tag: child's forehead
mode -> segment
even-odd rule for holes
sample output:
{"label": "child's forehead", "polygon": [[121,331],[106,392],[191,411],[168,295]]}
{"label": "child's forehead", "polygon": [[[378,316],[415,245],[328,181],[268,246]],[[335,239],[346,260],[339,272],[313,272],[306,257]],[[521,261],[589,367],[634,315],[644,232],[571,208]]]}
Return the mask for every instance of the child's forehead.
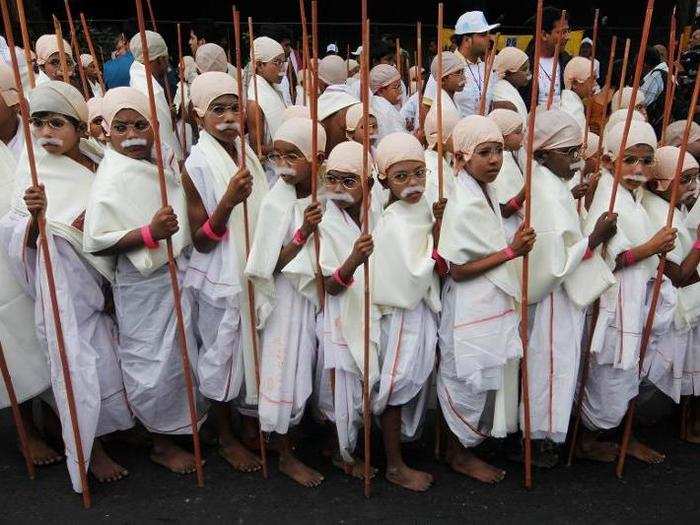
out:
{"label": "child's forehead", "polygon": [[149,120],[140,113],[134,109],[130,108],[121,108],[115,115],[112,121],[128,122],[132,122],[144,120]]}
{"label": "child's forehead", "polygon": [[303,152],[295,145],[293,143],[282,140],[274,140],[274,149],[280,152],[285,153],[295,153],[300,156],[303,156]]}

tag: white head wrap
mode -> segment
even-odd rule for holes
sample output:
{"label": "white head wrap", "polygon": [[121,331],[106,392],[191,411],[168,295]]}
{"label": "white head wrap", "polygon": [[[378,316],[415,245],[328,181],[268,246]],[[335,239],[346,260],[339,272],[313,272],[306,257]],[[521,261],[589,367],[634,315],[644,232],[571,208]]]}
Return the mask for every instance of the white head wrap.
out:
{"label": "white head wrap", "polygon": [[332,91],[326,90],[318,99],[318,120],[322,121],[339,111],[347,107],[357,104],[359,100],[344,91]]}
{"label": "white head wrap", "polygon": [[341,84],[346,83],[347,77],[347,66],[345,61],[339,55],[328,55],[318,62],[318,78],[328,85]]}
{"label": "white head wrap", "polygon": [[[312,131],[313,123],[310,118],[296,117],[282,123],[276,131],[273,140],[276,141],[283,141],[292,144],[298,148],[310,163],[313,157],[312,144]],[[325,152],[326,136],[325,131],[321,125],[317,123],[318,129],[317,152]]]}
{"label": "white head wrap", "polygon": [[[164,38],[158,33],[153,31],[147,30],[145,31],[148,50],[149,60],[154,61],[159,58],[168,56],[168,50]],[[136,61],[143,63],[143,52],[140,33],[136,33],[131,39],[129,44],[130,50]]]}
{"label": "white head wrap", "polygon": [[558,109],[552,109],[536,113],[533,147],[533,151],[544,150],[549,150],[577,146],[582,144],[582,133],[579,123],[568,113]]}
{"label": "white head wrap", "polygon": [[507,72],[516,72],[529,60],[527,54],[518,48],[513,46],[509,46],[504,48],[495,56],[493,66],[500,78],[504,78]]}
{"label": "white head wrap", "polygon": [[95,118],[102,117],[102,107],[103,97],[99,96],[95,96],[87,100],[88,116],[88,122],[92,122]]}
{"label": "white head wrap", "polygon": [[218,71],[210,71],[199,75],[195,78],[190,87],[190,97],[196,112],[202,118],[212,102],[219,97],[223,95],[238,95],[237,86],[235,79],[226,73]]}
{"label": "white head wrap", "polygon": [[[44,65],[51,55],[59,52],[58,42],[56,34],[46,34],[39,37],[36,42],[35,46],[37,58],[37,64]],[[63,43],[63,47],[66,54],[72,58],[72,49],[68,43],[64,38]]]}
{"label": "white head wrap", "polygon": [[42,112],[49,112],[56,113],[72,117],[82,122],[88,123],[88,109],[85,100],[80,92],[73,86],[64,82],[52,80],[38,85],[30,92],[29,99],[30,114]]}
{"label": "white head wrap", "polygon": [[[357,127],[362,119],[363,115],[363,105],[361,102],[353,105],[349,108],[346,114],[346,131],[355,131]],[[376,117],[370,104],[368,111],[368,114]]]}
{"label": "white head wrap", "polygon": [[590,72],[591,60],[580,56],[576,56],[571,58],[564,69],[563,76],[566,89],[570,89],[574,81],[581,83],[585,82],[590,76]]}
{"label": "white head wrap", "polygon": [[275,40],[266,36],[261,36],[254,39],[254,52],[256,61],[264,63],[270,62],[279,56],[284,54],[284,48]]}
{"label": "white head wrap", "polygon": [[[671,184],[675,175],[676,166],[680,152],[680,148],[675,146],[662,146],[657,149],[655,155],[656,165],[653,174],[653,178],[659,181],[658,188],[661,192],[667,190]],[[682,163],[681,174],[685,171],[699,167],[698,163],[690,153],[686,152]]]}
{"label": "white head wrap", "polygon": [[470,115],[460,120],[455,127],[452,133],[454,148],[454,152],[461,152],[464,156],[465,160],[470,160],[477,146],[484,143],[492,142],[503,144],[503,137],[501,131],[494,121],[486,117],[478,115]]}
{"label": "white head wrap", "polygon": [[375,157],[380,179],[386,178],[387,171],[396,163],[404,161],[416,161],[425,162],[425,152],[422,145],[415,136],[409,133],[400,131],[391,133],[383,138],[379,143],[377,147]]}
{"label": "white head wrap", "polygon": [[287,107],[284,111],[282,117],[282,122],[283,122],[292,118],[299,117],[310,118],[310,110],[307,106],[293,105]]}
{"label": "white head wrap", "polygon": [[492,119],[498,126],[504,137],[509,134],[514,132],[520,128],[522,131],[523,123],[523,119],[517,112],[509,109],[499,108],[492,111],[488,114],[488,118]]}
{"label": "white head wrap", "polygon": [[7,106],[13,106],[19,103],[19,98],[16,87],[13,71],[11,67],[3,63],[0,63],[0,94],[3,98]]}
{"label": "white head wrap", "polygon": [[[340,143],[333,148],[326,162],[326,172],[333,171],[347,173],[351,173],[361,177],[362,173],[363,147],[360,143],[353,141],[346,141]],[[369,168],[372,164],[371,156],[368,155],[368,168],[367,172],[372,173]]]}
{"label": "white head wrap", "polygon": [[357,68],[359,67],[359,62],[352,58],[348,60],[347,65],[347,69],[348,71],[352,71]]}
{"label": "white head wrap", "polygon": [[131,87],[117,87],[108,90],[102,100],[102,115],[105,121],[107,128],[111,127],[112,120],[121,109],[131,109],[139,113],[151,123],[149,102],[146,96],[136,89]]}
{"label": "white head wrap", "polygon": [[[637,120],[633,120],[630,126],[627,140],[624,146],[624,149],[640,144],[645,144],[650,146],[656,152],[657,147],[656,135],[652,126],[646,122]],[[617,158],[621,145],[625,126],[625,122],[619,122],[612,127],[606,130],[603,151],[606,156],[610,157],[613,161]]]}
{"label": "white head wrap", "polygon": [[[666,141],[668,145],[680,146],[684,133],[686,122],[684,119],[670,123],[666,129]],[[700,140],[700,125],[692,121],[688,139],[688,145],[699,140]]]}
{"label": "white head wrap", "polygon": [[213,71],[226,72],[228,68],[228,63],[226,53],[222,47],[214,43],[205,43],[197,48],[195,56],[195,61],[198,71],[202,73]]}
{"label": "white head wrap", "polygon": [[378,64],[371,69],[370,74],[370,89],[373,94],[382,88],[389,85],[397,80],[400,80],[400,75],[398,70],[394,66],[387,64]]}
{"label": "white head wrap", "polygon": [[586,148],[583,154],[584,160],[588,159],[594,156],[597,152],[600,142],[600,137],[596,134],[589,131],[587,138]]}
{"label": "white head wrap", "polygon": [[[455,126],[460,121],[460,116],[453,104],[442,104],[442,133],[443,143],[446,143],[452,134]],[[425,135],[428,146],[431,149],[435,147],[437,143],[437,131],[438,127],[437,118],[437,104],[433,104],[425,117],[424,128]]]}
{"label": "white head wrap", "polygon": [[[605,127],[610,128],[614,127],[617,123],[621,122],[625,122],[628,112],[628,108],[624,108],[615,111],[609,116]],[[633,110],[632,121],[643,121],[645,120],[642,114],[635,110]]]}
{"label": "white head wrap", "polygon": [[81,54],[80,56],[80,60],[81,64],[84,68],[88,67],[93,61],[93,58],[91,54]]}
{"label": "white head wrap", "polygon": [[198,75],[198,71],[196,63],[194,58],[188,54],[183,57],[184,65],[184,78],[186,83],[191,84],[194,79]]}
{"label": "white head wrap", "polygon": [[[449,51],[442,51],[442,64],[443,70],[442,74],[443,78],[458,71],[463,71],[465,67],[465,62],[454,53]],[[431,74],[434,79],[437,80],[438,74],[438,56],[436,55],[433,60],[430,67]]]}
{"label": "white head wrap", "polygon": [[[618,89],[614,94],[611,103],[611,107],[613,112],[621,109],[628,108],[630,103],[633,88],[629,86],[623,87],[621,99],[620,96],[620,92]],[[635,107],[641,106],[645,104],[645,100],[643,92],[638,89],[635,100]]]}

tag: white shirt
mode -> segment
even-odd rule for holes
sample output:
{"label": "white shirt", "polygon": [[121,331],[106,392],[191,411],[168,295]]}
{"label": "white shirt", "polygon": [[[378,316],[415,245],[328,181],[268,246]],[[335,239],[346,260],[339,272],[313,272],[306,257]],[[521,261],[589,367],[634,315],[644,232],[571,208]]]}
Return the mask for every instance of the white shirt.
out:
{"label": "white shirt", "polygon": [[644,102],[646,106],[651,105],[663,92],[665,84],[662,74],[658,71],[664,71],[668,75],[668,66],[666,62],[661,62],[648,73],[644,76],[640,90],[644,96]]}
{"label": "white shirt", "polygon": [[[540,57],[538,76],[538,105],[546,104],[549,92],[551,81],[551,76],[553,64],[553,57]],[[552,105],[558,105],[561,91],[560,80],[560,65],[557,61],[557,67],[554,78],[555,82],[554,93]]]}

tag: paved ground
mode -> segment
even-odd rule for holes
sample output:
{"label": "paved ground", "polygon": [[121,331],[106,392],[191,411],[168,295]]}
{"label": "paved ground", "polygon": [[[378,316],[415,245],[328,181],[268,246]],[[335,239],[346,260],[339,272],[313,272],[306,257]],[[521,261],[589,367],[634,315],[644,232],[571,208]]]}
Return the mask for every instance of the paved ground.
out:
{"label": "paved ground", "polygon": [[114,523],[191,521],[286,522],[328,523],[385,520],[392,522],[460,521],[481,522],[603,522],[608,523],[697,522],[700,515],[700,448],[676,440],[677,424],[671,420],[641,434],[647,442],[669,455],[665,464],[651,467],[630,460],[623,480],[615,479],[611,466],[581,462],[570,468],[561,467],[548,471],[535,470],[535,488],[527,493],[522,487],[522,468],[495,450],[493,461],[509,471],[506,479],[499,486],[486,486],[452,473],[447,467],[432,460],[430,442],[410,452],[412,464],[435,473],[436,485],[425,494],[414,494],[397,488],[378,478],[373,485],[372,499],[362,497],[361,482],[347,478],[319,457],[319,440],[310,435],[299,443],[300,454],[327,476],[321,488],[311,490],[298,487],[277,472],[273,458],[270,479],[265,480],[258,474],[243,475],[233,472],[218,456],[213,448],[206,448],[206,487],[198,490],[193,477],[178,477],[150,463],[145,450],[126,449],[115,444],[110,449],[116,458],[132,472],[128,479],[109,486],[93,484],[93,509],[82,510],[80,497],[70,491],[65,464],[41,469],[35,482],[27,478],[21,457],[15,445],[14,430],[7,410],[0,413],[0,499],[2,505],[0,520],[13,523],[34,521],[79,522],[109,521]]}

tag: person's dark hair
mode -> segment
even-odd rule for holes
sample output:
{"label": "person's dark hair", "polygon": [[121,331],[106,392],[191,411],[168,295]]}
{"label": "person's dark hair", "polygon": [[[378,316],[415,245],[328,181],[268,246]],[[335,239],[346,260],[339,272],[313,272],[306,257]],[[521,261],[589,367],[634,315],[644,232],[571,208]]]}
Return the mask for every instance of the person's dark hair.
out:
{"label": "person's dark hair", "polygon": [[288,29],[284,28],[277,28],[271,36],[277,41],[281,43],[285,39],[293,42],[291,33]]}
{"label": "person's dark hair", "polygon": [[[555,26],[561,18],[562,11],[558,8],[551,6],[547,6],[543,8],[542,21],[542,30],[547,33],[550,33],[554,30]],[[567,11],[564,18],[568,21],[569,19],[569,15]]]}
{"label": "person's dark hair", "polygon": [[395,48],[391,46],[385,42],[380,42],[376,44],[371,46],[371,50],[372,62],[374,64],[378,63],[384,57],[393,57],[395,54]]}
{"label": "person's dark hair", "polygon": [[660,64],[663,60],[658,50],[653,47],[647,47],[645,55],[645,65],[652,68]]}
{"label": "person's dark hair", "polygon": [[197,19],[190,24],[189,29],[196,35],[197,39],[204,39],[208,43],[217,43],[219,40],[219,36],[216,31],[214,21],[210,19]]}

